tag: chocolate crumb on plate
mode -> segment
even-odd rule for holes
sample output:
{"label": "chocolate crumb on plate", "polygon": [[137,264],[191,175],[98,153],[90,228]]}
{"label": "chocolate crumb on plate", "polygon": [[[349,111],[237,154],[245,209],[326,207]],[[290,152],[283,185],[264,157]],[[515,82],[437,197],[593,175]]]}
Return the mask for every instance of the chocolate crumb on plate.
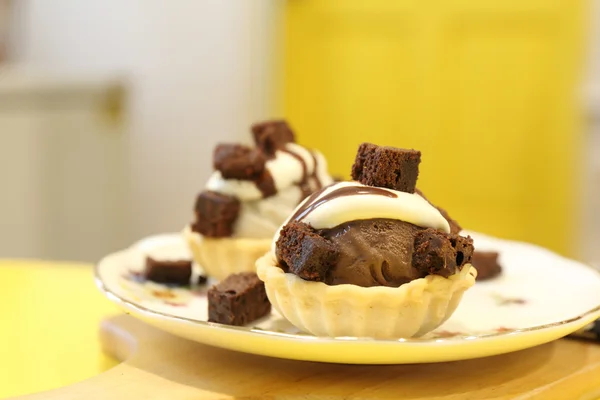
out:
{"label": "chocolate crumb on plate", "polygon": [[355,161],[352,168],[352,178],[365,185],[381,187],[410,193],[414,193],[419,172],[419,166],[421,157],[421,153],[417,150],[378,146],[370,143],[363,143],[359,147]]}
{"label": "chocolate crumb on plate", "polygon": [[335,263],[339,255],[335,245],[329,240],[321,236],[311,227],[304,223],[294,221],[284,226],[280,232],[280,236],[276,243],[276,256],[284,270],[288,270],[303,279],[314,281],[324,281],[328,271]]}
{"label": "chocolate crumb on plate", "polygon": [[258,277],[256,273],[252,272],[244,272],[231,275],[208,290],[208,322],[214,322],[230,325],[241,326],[247,324],[264,316],[270,312],[271,306],[267,296],[264,283]]}
{"label": "chocolate crumb on plate", "polygon": [[258,149],[238,144],[220,144],[215,149],[213,155],[213,165],[216,170],[220,171],[224,179],[254,180],[260,177],[265,169],[266,157],[264,153]]}
{"label": "chocolate crumb on plate", "polygon": [[189,285],[192,272],[192,260],[160,260],[150,257],[146,257],[146,262],[144,274],[146,279],[154,282],[181,285]]}
{"label": "chocolate crumb on plate", "polygon": [[280,149],[288,143],[295,142],[295,135],[285,120],[274,120],[254,124],[251,128],[256,145],[269,157],[274,157],[276,150]]}
{"label": "chocolate crumb on plate", "polygon": [[208,281],[208,277],[205,275],[199,275],[197,279],[197,284],[200,285],[205,285]]}
{"label": "chocolate crumb on plate", "polygon": [[431,274],[439,275],[447,277],[455,273],[466,264],[470,263],[474,251],[473,240],[469,237],[465,237],[454,234],[449,234],[430,228],[419,231],[415,236],[412,262],[412,266],[421,272],[423,276]]}
{"label": "chocolate crumb on plate", "polygon": [[502,268],[498,261],[499,256],[499,252],[489,251],[475,251],[472,257],[471,263],[474,266],[478,273],[477,278],[478,281],[490,279],[500,274],[502,270]]}
{"label": "chocolate crumb on plate", "polygon": [[210,191],[203,191],[198,196],[195,205],[196,220],[192,226],[193,230],[207,237],[227,237],[232,235],[233,231],[233,226],[237,218],[240,208],[240,202],[237,198]]}

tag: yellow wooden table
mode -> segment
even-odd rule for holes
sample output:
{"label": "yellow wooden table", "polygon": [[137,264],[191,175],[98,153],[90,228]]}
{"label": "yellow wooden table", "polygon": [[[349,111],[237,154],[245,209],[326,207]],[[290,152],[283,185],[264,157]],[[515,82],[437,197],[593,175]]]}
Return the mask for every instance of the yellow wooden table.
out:
{"label": "yellow wooden table", "polygon": [[[32,396],[31,400],[78,399],[197,399],[330,399],[368,398],[441,400],[480,399],[570,399],[591,400],[600,398],[600,344],[564,339],[526,350],[498,356],[458,362],[415,365],[379,366],[339,365],[275,359],[219,349],[182,339],[156,329],[125,315],[112,316],[120,313],[94,288],[91,265],[14,261],[0,261],[0,285],[4,302],[0,310],[2,339],[0,343],[0,398],[70,385],[65,388]],[[126,361],[100,376],[78,383],[118,363],[101,353],[101,341],[105,350]]]}
{"label": "yellow wooden table", "polygon": [[117,361],[103,354],[97,339],[100,321],[105,317],[119,313],[118,309],[103,297],[94,285],[91,265],[68,263],[50,263],[38,261],[0,261],[0,297],[3,303],[0,308],[0,398],[9,397],[64,386],[93,376],[117,364]]}

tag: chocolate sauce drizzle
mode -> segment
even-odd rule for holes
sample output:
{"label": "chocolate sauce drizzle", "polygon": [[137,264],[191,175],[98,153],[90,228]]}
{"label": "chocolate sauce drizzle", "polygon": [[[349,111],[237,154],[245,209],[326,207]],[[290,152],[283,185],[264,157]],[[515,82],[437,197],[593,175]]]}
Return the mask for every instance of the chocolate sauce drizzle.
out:
{"label": "chocolate sauce drizzle", "polygon": [[366,186],[346,186],[334,190],[320,198],[319,197],[327,187],[312,194],[301,207],[299,207],[290,219],[290,221],[302,221],[306,216],[317,208],[326,203],[337,198],[341,197],[359,195],[378,195],[393,198],[397,198],[397,195],[391,191],[376,187]]}
{"label": "chocolate sauce drizzle", "polygon": [[308,175],[306,162],[304,160],[300,155],[286,148],[279,149],[280,150],[294,157],[300,164],[302,168],[302,177],[300,181],[295,183],[300,188],[301,192],[301,197],[300,201],[306,197],[311,193],[311,189],[308,180]]}
{"label": "chocolate sauce drizzle", "polygon": [[292,156],[299,161],[302,167],[302,171],[303,171],[301,180],[295,184],[301,189],[301,198],[299,199],[299,203],[313,192],[313,190],[310,184],[310,179],[314,180],[317,190],[323,187],[318,177],[317,172],[317,159],[313,151],[309,151],[314,161],[314,167],[312,172],[309,176],[307,166],[305,160],[298,154],[286,148],[281,148],[280,150]]}
{"label": "chocolate sauce drizzle", "polygon": [[317,172],[318,161],[314,151],[311,150],[310,153],[312,157],[314,164],[314,169],[312,174],[311,177],[314,181],[317,188],[318,189],[322,188],[322,183],[319,178]]}
{"label": "chocolate sauce drizzle", "polygon": [[[295,158],[300,163],[302,170],[302,176],[300,180],[294,183],[296,185],[301,189],[301,196],[298,200],[299,203],[313,192],[313,190],[322,188],[322,184],[317,174],[317,165],[318,161],[313,151],[309,151],[314,163],[313,171],[309,174],[307,164],[301,155],[285,147],[281,147],[276,150],[284,152]],[[255,184],[257,188],[261,193],[263,198],[266,198],[277,194],[277,189],[273,178],[269,170],[265,168],[265,170],[258,176],[251,179]]]}
{"label": "chocolate sauce drizzle", "polygon": [[307,180],[307,167],[306,163],[302,157],[298,154],[286,148],[281,148],[280,150],[292,156],[298,160],[302,167],[303,175],[302,173],[302,178],[299,184]]}

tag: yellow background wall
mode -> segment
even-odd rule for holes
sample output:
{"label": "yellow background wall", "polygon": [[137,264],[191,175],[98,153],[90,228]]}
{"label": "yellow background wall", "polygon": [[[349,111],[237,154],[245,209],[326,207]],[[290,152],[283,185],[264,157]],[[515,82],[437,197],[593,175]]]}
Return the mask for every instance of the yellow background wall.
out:
{"label": "yellow background wall", "polygon": [[284,112],[295,128],[302,143],[322,150],[329,159],[331,172],[348,177],[357,146],[363,141],[419,149],[423,152],[419,186],[432,201],[447,209],[465,228],[537,243],[571,256],[576,226],[580,146],[583,133],[579,126],[577,94],[582,58],[586,3],[574,0],[405,1],[401,0],[289,0],[286,15]]}

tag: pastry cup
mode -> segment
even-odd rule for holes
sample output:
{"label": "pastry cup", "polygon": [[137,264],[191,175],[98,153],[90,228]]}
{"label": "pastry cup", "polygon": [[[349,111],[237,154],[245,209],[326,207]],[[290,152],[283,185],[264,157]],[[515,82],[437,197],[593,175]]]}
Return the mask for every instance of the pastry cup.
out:
{"label": "pastry cup", "polygon": [[208,275],[217,279],[221,280],[234,273],[245,272],[249,271],[254,272],[256,267],[256,260],[269,250],[271,245],[271,239],[238,238],[210,238],[204,237],[200,234],[191,230],[190,225],[183,230],[183,235],[191,251],[195,262],[201,266]]}
{"label": "pastry cup", "polygon": [[367,337],[382,339],[405,338],[421,336],[436,328],[448,319],[456,309],[465,291],[474,284],[477,272],[470,264],[466,264],[459,272],[447,278],[435,275],[431,275],[411,281],[396,288],[388,287],[364,287],[348,284],[330,286],[320,282],[306,281],[293,274],[284,272],[278,265],[272,251],[257,260],[256,264],[258,276],[265,284],[268,297],[274,308],[299,329],[317,336],[338,337],[342,336]]}

